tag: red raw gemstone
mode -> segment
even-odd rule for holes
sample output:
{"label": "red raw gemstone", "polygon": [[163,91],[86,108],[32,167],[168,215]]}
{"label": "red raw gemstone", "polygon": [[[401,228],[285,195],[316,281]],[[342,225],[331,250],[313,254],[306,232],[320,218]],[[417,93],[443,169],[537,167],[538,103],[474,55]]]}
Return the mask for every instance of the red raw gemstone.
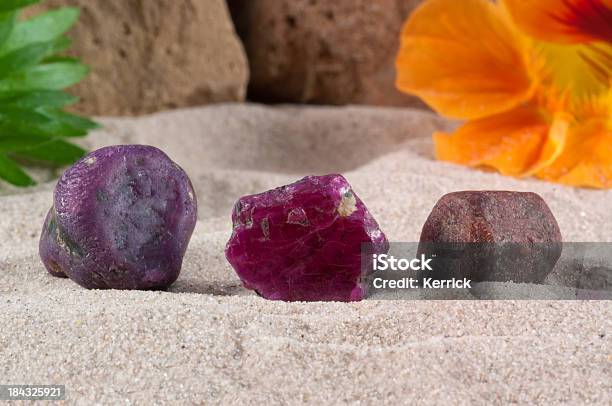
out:
{"label": "red raw gemstone", "polygon": [[357,197],[344,177],[340,175],[308,176],[297,182],[259,194],[242,197],[237,201],[232,215],[233,233],[226,247],[226,256],[245,286],[267,299],[291,301],[358,301],[366,296],[366,283],[362,279],[361,261],[363,244],[363,255],[388,252],[389,245],[384,234],[361,200]]}

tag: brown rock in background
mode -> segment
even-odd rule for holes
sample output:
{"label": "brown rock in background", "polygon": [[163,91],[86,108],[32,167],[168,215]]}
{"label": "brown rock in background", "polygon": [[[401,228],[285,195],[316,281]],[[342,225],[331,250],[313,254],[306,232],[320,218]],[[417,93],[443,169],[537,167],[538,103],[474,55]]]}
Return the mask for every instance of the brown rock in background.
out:
{"label": "brown rock in background", "polygon": [[110,115],[143,114],[165,109],[227,101],[239,101],[244,99],[248,77],[248,66],[242,47],[234,31],[227,7],[224,0],[47,0],[34,11],[68,5],[81,7],[81,18],[71,33],[74,43],[69,54],[80,56],[92,69],[91,74],[81,83],[71,89],[71,93],[79,96],[83,99],[75,109],[83,113],[95,115]]}
{"label": "brown rock in background", "polygon": [[423,105],[416,99],[401,93],[395,89],[395,58],[399,43],[399,37],[403,21],[421,0],[229,0],[230,10],[249,57],[251,80],[249,87],[249,99],[268,102],[295,102],[343,104],[349,103],[383,105]]}

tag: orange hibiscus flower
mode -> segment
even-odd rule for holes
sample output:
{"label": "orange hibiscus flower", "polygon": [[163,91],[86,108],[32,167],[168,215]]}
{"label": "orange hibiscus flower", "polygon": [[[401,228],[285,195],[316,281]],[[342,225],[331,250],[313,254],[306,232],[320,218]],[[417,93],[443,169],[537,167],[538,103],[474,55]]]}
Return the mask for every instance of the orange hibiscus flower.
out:
{"label": "orange hibiscus flower", "polygon": [[465,165],[493,168],[506,175],[519,176],[535,175],[544,179],[577,186],[612,187],[612,159],[610,138],[612,45],[608,38],[610,26],[605,20],[612,13],[611,0],[547,0],[543,1],[507,0],[495,3],[487,0],[428,0],[415,10],[404,26],[397,61],[397,87],[401,90],[418,96],[441,115],[467,121],[452,134],[434,133],[435,152],[438,159]]}

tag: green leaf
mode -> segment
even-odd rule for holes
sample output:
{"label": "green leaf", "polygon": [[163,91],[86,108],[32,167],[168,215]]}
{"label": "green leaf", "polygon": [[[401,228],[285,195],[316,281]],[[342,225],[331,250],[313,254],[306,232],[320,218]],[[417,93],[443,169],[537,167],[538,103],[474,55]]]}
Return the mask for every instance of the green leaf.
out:
{"label": "green leaf", "polygon": [[78,129],[58,121],[50,121],[46,123],[35,123],[13,122],[0,124],[0,136],[20,135],[25,136],[33,135],[37,136],[54,137],[79,137],[87,134],[87,130]]}
{"label": "green leaf", "polygon": [[65,112],[59,109],[54,109],[48,108],[41,112],[53,120],[60,121],[75,128],[86,130],[92,130],[100,128],[99,124],[87,118]]}
{"label": "green leaf", "polygon": [[78,99],[60,90],[78,83],[90,70],[76,58],[58,55],[70,46],[71,40],[64,35],[77,20],[80,12],[77,8],[68,7],[54,10],[23,21],[17,21],[18,10],[40,0],[0,0],[0,178],[19,186],[28,186],[35,183],[17,163],[38,161],[55,165],[67,165],[82,157],[86,151],[62,138],[86,135],[91,129],[98,128],[98,124],[87,118],[62,111],[65,106],[75,103]]}
{"label": "green leaf", "polygon": [[38,128],[46,133],[64,137],[77,137],[86,135],[89,131],[100,127],[98,124],[86,118],[70,114],[55,108],[41,108],[39,112],[49,118],[50,122],[38,126]]}
{"label": "green leaf", "polygon": [[62,91],[44,90],[39,91],[27,92],[0,92],[0,103],[23,108],[32,109],[43,107],[54,107],[58,108],[70,105],[77,102],[78,98]]}
{"label": "green leaf", "polygon": [[43,58],[53,53],[54,49],[54,44],[49,42],[45,43],[37,43],[31,44],[0,57],[0,78],[3,78],[13,73],[36,65],[43,60]]}
{"label": "green leaf", "polygon": [[34,180],[26,173],[13,161],[4,155],[0,155],[0,178],[14,185],[23,187],[30,186],[35,184]]}
{"label": "green leaf", "polygon": [[24,92],[0,92],[0,102],[5,103],[8,101],[15,99],[25,94]]}
{"label": "green leaf", "polygon": [[24,136],[35,135],[50,137],[78,137],[86,135],[88,131],[84,129],[75,127],[62,121],[49,119],[49,121],[43,122],[34,122],[16,121],[14,120],[0,123],[0,136],[20,135]]}
{"label": "green leaf", "polygon": [[39,127],[42,125],[38,124],[26,123],[13,121],[9,122],[3,120],[0,124],[0,136],[22,136],[26,137],[31,135],[44,136],[51,138],[55,135],[50,133],[45,129]]}
{"label": "green leaf", "polygon": [[74,63],[78,63],[80,62],[78,58],[74,57],[67,56],[61,55],[54,55],[44,59],[43,63],[47,64],[50,63],[63,62]]}
{"label": "green leaf", "polygon": [[13,155],[22,158],[32,159],[33,160],[47,162],[55,165],[62,166],[71,164],[85,155],[86,151],[80,147],[60,139],[55,139],[48,142],[26,149],[15,152]]}
{"label": "green leaf", "polygon": [[75,127],[69,124],[59,121],[50,121],[50,122],[43,124],[38,125],[36,129],[43,133],[63,137],[79,137],[87,135],[87,130]]}
{"label": "green leaf", "polygon": [[5,12],[19,9],[32,4],[38,3],[41,0],[2,0],[0,3],[0,12]]}
{"label": "green leaf", "polygon": [[13,31],[15,24],[15,13],[11,12],[5,13],[0,14],[0,46],[5,43],[5,42],[11,35]]}
{"label": "green leaf", "polygon": [[36,111],[29,109],[15,106],[7,105],[0,105],[0,120],[3,123],[11,123],[44,124],[53,121],[49,117]]}
{"label": "green leaf", "polygon": [[25,21],[18,22],[15,26],[12,34],[5,44],[0,49],[0,54],[5,53],[32,43],[52,41],[67,32],[70,28],[77,20],[79,16],[79,8],[66,7],[50,11]]}
{"label": "green leaf", "polygon": [[46,136],[36,135],[10,135],[8,136],[0,136],[0,153],[14,152],[16,151],[28,149],[41,144],[51,141],[52,139]]}
{"label": "green leaf", "polygon": [[55,62],[41,65],[30,68],[24,71],[18,72],[0,80],[0,91],[21,91],[44,90],[60,90],[70,86],[78,82],[87,75],[89,68],[83,64],[70,62]]}
{"label": "green leaf", "polygon": [[[67,49],[72,45],[72,41],[69,37],[63,36],[52,41],[53,47],[53,49],[52,54],[61,52]],[[52,56],[54,55],[50,55],[48,56]],[[46,56],[45,59],[47,58]]]}

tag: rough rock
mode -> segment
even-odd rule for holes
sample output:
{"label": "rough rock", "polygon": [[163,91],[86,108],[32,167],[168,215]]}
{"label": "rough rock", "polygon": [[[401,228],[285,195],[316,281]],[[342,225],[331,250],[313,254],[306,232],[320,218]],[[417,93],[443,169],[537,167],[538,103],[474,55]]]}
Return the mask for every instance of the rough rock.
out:
{"label": "rough rock", "polygon": [[418,100],[395,89],[395,58],[398,48],[402,23],[412,10],[419,4],[421,0],[341,0],[335,1],[313,0],[229,0],[230,8],[239,33],[247,51],[251,72],[251,81],[249,85],[249,98],[257,101],[332,104],[363,104],[409,106],[423,106]]}
{"label": "rough rock", "polygon": [[297,182],[259,194],[241,197],[236,204],[232,215],[233,233],[226,247],[226,257],[237,273],[244,285],[267,299],[291,301],[358,301],[366,296],[366,284],[362,282],[362,255],[388,252],[388,243],[384,234],[361,200],[357,197],[344,177],[337,175],[322,176],[309,176]]}
{"label": "rough rock", "polygon": [[53,205],[47,216],[40,239],[39,252],[46,269],[54,276],[67,276],[81,286],[92,289],[148,289],[165,288],[176,280],[181,270],[183,258],[197,219],[197,204],[194,190],[186,173],[160,150],[151,146],[135,145],[120,145],[99,149],[85,156],[63,174],[54,191]]}
{"label": "rough rock", "polygon": [[534,283],[541,283],[552,270],[561,254],[561,234],[556,219],[543,199],[538,194],[506,191],[464,191],[446,194],[438,201],[424,224],[420,239],[419,251],[433,258],[433,271],[422,272],[421,277],[430,277],[438,279],[457,278],[467,278],[476,282],[487,281]]}
{"label": "rough rock", "polygon": [[243,101],[248,79],[248,68],[245,55],[239,40],[235,34],[229,13],[224,0],[160,0],[150,1],[128,0],[48,0],[31,12],[68,5],[81,7],[81,18],[71,33],[74,43],[69,53],[83,59],[92,69],[88,77],[71,91],[83,99],[76,109],[83,113],[95,115],[120,115],[143,114],[166,109],[229,101]]}

